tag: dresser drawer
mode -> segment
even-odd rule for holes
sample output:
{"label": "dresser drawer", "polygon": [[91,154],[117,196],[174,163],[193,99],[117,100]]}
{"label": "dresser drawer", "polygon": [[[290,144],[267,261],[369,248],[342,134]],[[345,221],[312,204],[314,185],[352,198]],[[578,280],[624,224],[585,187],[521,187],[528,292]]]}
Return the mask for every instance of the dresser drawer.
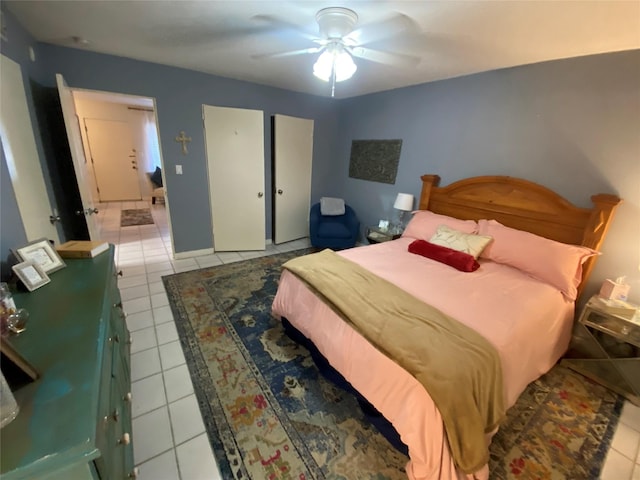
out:
{"label": "dresser drawer", "polygon": [[126,479],[133,470],[133,450],[131,442],[132,436],[131,401],[129,374],[125,370],[125,365],[123,356],[119,354],[119,343],[114,341],[111,363],[106,369],[110,372],[109,381],[105,386],[104,393],[101,397],[101,403],[105,404],[101,408],[102,416],[98,422],[98,437],[97,442],[101,452],[101,457],[95,461],[100,478],[109,479]]}

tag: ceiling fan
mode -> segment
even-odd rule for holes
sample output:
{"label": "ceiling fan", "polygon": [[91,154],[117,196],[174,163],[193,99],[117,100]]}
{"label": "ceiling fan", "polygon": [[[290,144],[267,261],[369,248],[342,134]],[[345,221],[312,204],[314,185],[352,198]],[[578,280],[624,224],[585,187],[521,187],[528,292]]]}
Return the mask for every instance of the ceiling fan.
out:
{"label": "ceiling fan", "polygon": [[335,83],[350,79],[356,71],[357,67],[352,57],[379,63],[402,66],[416,66],[421,58],[411,55],[388,52],[367,47],[364,45],[376,42],[384,38],[404,33],[414,28],[414,24],[404,15],[398,15],[389,20],[355,30],[358,19],[358,15],[353,10],[342,7],[328,7],[317,12],[316,18],[319,28],[319,37],[310,39],[319,46],[302,49],[268,54],[252,55],[253,59],[286,57],[304,54],[320,54],[314,65],[313,73],[316,77],[331,83],[331,97],[335,92]]}

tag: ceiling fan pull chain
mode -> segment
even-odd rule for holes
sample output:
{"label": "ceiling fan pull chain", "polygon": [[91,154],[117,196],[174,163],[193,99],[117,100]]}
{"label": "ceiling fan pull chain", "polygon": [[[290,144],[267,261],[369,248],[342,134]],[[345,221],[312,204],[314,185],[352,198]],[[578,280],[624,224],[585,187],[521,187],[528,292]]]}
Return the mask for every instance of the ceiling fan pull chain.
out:
{"label": "ceiling fan pull chain", "polygon": [[332,65],[331,84],[331,97],[334,98],[335,96],[336,73],[335,64],[335,57]]}

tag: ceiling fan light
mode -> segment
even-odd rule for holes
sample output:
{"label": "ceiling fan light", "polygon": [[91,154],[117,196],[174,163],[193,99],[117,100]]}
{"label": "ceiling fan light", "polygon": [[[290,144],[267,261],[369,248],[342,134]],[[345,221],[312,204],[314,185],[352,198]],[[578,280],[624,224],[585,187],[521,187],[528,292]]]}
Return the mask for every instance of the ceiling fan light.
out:
{"label": "ceiling fan light", "polygon": [[351,78],[357,69],[357,67],[350,54],[344,50],[340,52],[325,50],[319,57],[315,63],[313,72],[316,77],[324,81],[330,81],[333,69],[335,69],[335,81],[340,82]]}
{"label": "ceiling fan light", "polygon": [[331,76],[334,59],[334,54],[326,50],[318,57],[318,58],[314,65],[313,70],[313,74],[318,78],[324,81],[329,81]]}
{"label": "ceiling fan light", "polygon": [[342,51],[336,55],[335,62],[336,82],[339,82],[350,79],[353,76],[357,69],[357,67],[351,56],[348,52]]}

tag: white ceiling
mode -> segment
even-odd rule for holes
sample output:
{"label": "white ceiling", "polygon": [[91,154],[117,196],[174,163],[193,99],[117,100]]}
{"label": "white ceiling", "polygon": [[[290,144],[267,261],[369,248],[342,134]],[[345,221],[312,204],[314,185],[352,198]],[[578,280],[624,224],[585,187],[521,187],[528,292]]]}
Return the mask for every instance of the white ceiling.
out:
{"label": "white ceiling", "polygon": [[[5,5],[38,41],[153,62],[323,96],[331,95],[329,85],[311,75],[317,53],[279,58],[255,58],[251,56],[318,46],[310,39],[319,36],[315,13],[323,7],[341,6],[353,9],[360,16],[356,27],[367,47],[419,57],[419,64],[404,66],[380,64],[357,58],[358,70],[352,79],[336,84],[336,97],[342,98],[496,69],[557,59],[640,48],[640,1],[533,0],[467,1],[279,1],[5,1]],[[74,42],[71,37],[81,37],[89,42],[85,45]]]}

